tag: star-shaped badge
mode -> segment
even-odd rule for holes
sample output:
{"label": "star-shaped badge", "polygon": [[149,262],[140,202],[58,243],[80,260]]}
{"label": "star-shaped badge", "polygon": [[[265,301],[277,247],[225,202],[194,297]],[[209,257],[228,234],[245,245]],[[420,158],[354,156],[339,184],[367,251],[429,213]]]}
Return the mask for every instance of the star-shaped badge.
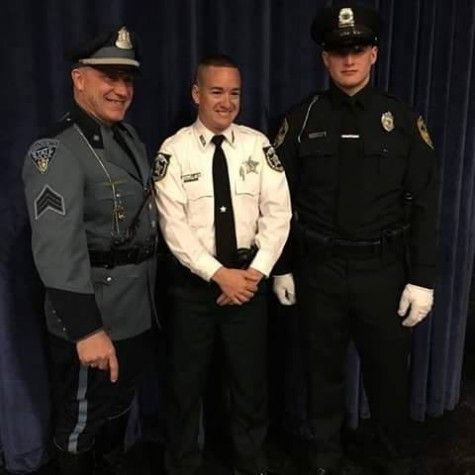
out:
{"label": "star-shaped badge", "polygon": [[242,162],[242,164],[240,168],[240,175],[243,180],[245,179],[245,175],[249,174],[250,173],[258,173],[257,168],[260,162],[252,160],[251,156],[248,157],[247,161]]}

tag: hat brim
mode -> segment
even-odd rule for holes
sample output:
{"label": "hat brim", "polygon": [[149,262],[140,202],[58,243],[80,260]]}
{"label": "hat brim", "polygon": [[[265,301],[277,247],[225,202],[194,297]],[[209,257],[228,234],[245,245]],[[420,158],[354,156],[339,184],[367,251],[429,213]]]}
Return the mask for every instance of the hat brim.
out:
{"label": "hat brim", "polygon": [[104,65],[105,66],[129,66],[138,68],[141,64],[136,60],[128,58],[85,58],[83,59],[79,59],[78,63],[85,65],[96,66]]}

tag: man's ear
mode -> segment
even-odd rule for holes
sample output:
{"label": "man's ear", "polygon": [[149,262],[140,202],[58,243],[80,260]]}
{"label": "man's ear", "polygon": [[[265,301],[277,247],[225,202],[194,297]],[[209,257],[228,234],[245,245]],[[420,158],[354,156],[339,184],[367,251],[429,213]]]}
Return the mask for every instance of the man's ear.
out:
{"label": "man's ear", "polygon": [[71,71],[71,76],[74,87],[79,91],[83,91],[84,90],[84,86],[85,78],[83,72],[80,68],[76,68]]}
{"label": "man's ear", "polygon": [[323,50],[321,54],[322,60],[326,68],[328,69],[328,52],[324,50]]}
{"label": "man's ear", "polygon": [[378,54],[379,51],[377,46],[373,46],[371,50],[371,65],[373,65],[375,64],[377,60]]}
{"label": "man's ear", "polygon": [[199,105],[200,103],[200,90],[198,85],[196,84],[195,83],[192,87],[192,98],[196,105]]}

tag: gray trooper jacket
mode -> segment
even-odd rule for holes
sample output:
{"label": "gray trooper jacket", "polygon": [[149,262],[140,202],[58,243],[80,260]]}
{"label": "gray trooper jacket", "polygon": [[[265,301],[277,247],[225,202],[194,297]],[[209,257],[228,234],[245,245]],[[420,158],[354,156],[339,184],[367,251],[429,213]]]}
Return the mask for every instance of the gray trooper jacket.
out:
{"label": "gray trooper jacket", "polygon": [[71,341],[76,341],[103,328],[114,341],[129,338],[149,329],[155,312],[153,298],[156,265],[154,255],[156,244],[157,211],[149,190],[151,170],[147,161],[145,148],[132,127],[122,123],[110,128],[100,124],[77,106],[56,125],[54,132],[36,141],[29,150],[22,170],[28,209],[32,230],[32,245],[35,262],[40,276],[46,288],[45,310],[48,328],[51,333]]}

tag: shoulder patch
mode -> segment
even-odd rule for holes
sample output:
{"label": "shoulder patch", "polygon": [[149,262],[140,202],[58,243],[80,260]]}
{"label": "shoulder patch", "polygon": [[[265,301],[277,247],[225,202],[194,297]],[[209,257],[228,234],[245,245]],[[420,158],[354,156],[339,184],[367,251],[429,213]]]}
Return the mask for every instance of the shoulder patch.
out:
{"label": "shoulder patch", "polygon": [[168,168],[170,160],[171,154],[158,153],[155,159],[153,174],[153,178],[155,181],[159,181],[163,179],[166,175]]}
{"label": "shoulder patch", "polygon": [[34,207],[35,219],[37,220],[44,214],[49,210],[60,215],[64,216],[66,213],[64,201],[64,197],[52,189],[49,185],[45,185],[42,190],[35,199],[34,203]]}
{"label": "shoulder patch", "polygon": [[283,172],[284,170],[282,163],[281,163],[279,158],[274,149],[272,146],[268,146],[263,148],[264,153],[266,158],[266,161],[270,168],[278,172]]}
{"label": "shoulder patch", "polygon": [[41,174],[45,174],[48,170],[50,164],[55,154],[59,144],[59,141],[55,139],[42,139],[35,142],[30,148],[28,152],[28,156],[33,162],[38,170]]}
{"label": "shoulder patch", "polygon": [[422,138],[427,144],[427,145],[433,149],[434,149],[434,146],[427,128],[422,116],[419,116],[417,120],[417,126],[420,134]]}
{"label": "shoulder patch", "polygon": [[273,146],[276,150],[284,141],[287,133],[289,129],[289,125],[287,119],[285,118],[273,143]]}

